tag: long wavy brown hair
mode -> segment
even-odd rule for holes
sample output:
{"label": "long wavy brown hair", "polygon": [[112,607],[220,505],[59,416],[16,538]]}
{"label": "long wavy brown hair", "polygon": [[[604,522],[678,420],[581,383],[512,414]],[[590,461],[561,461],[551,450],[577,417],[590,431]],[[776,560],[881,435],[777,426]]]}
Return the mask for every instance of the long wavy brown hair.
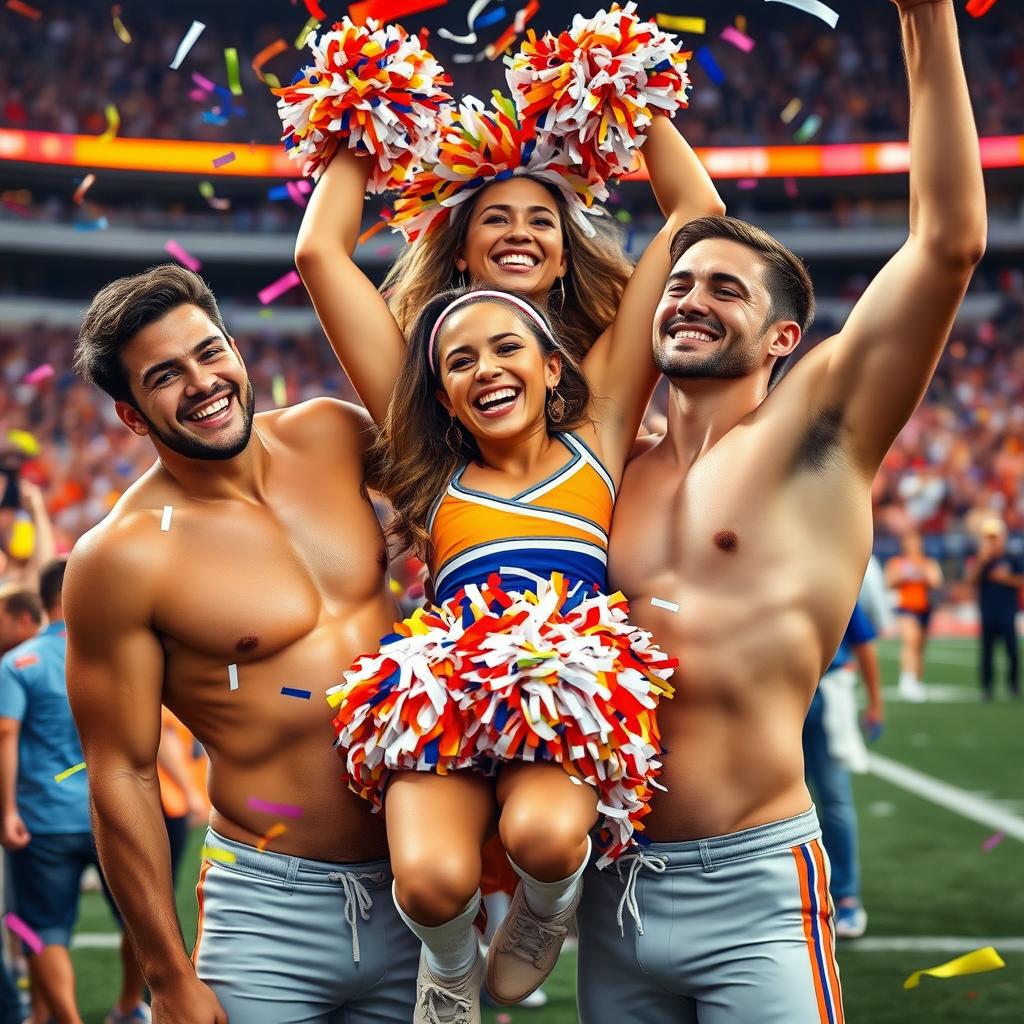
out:
{"label": "long wavy brown hair", "polygon": [[[564,278],[565,298],[553,298],[558,289],[552,289],[546,312],[558,314],[561,324],[561,338],[566,350],[579,361],[614,319],[633,268],[624,253],[619,228],[608,216],[591,218],[597,233],[589,238],[570,213],[564,197],[557,189],[540,179],[523,175],[546,188],[557,204],[569,267]],[[475,208],[486,191],[486,186],[472,199],[457,206],[444,224],[403,250],[389,271],[381,288],[404,335],[408,338],[418,315],[432,297],[443,291],[459,286],[456,258],[466,239],[469,223]]]}
{"label": "long wavy brown hair", "polygon": [[[457,449],[449,446],[447,439],[453,422],[435,394],[443,386],[429,362],[427,348],[433,327],[443,310],[456,298],[472,293],[473,289],[453,289],[429,298],[414,324],[385,422],[371,455],[378,470],[379,488],[393,504],[395,515],[387,532],[404,547],[412,547],[430,566],[433,552],[426,524],[432,507],[460,465],[482,456],[470,432],[463,427]],[[537,341],[544,358],[558,351],[562,366],[557,392],[564,403],[564,414],[557,424],[547,415],[548,434],[571,430],[588,421],[591,397],[590,386],[577,360],[560,344],[550,340],[561,336],[550,315],[525,296],[508,292],[523,302],[527,302],[550,327],[550,338],[521,310],[509,302],[509,306]],[[491,293],[476,300],[466,300],[465,307],[483,301],[502,301]]]}

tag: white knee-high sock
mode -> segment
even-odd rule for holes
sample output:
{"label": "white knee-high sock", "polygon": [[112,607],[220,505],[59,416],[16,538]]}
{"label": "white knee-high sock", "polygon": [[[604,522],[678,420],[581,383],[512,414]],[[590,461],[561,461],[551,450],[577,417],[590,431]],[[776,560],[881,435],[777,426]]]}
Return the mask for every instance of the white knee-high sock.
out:
{"label": "white knee-high sock", "polygon": [[462,977],[470,971],[479,954],[478,940],[473,926],[480,904],[481,897],[479,889],[461,913],[453,919],[438,926],[425,926],[410,918],[395,899],[395,904],[403,921],[424,945],[427,964],[435,976],[452,979]]}
{"label": "white knee-high sock", "polygon": [[592,843],[587,836],[587,848],[581,863],[573,873],[564,879],[551,882],[543,882],[532,877],[509,857],[511,865],[523,883],[525,900],[530,910],[540,918],[551,918],[565,911],[571,906],[590,858]]}

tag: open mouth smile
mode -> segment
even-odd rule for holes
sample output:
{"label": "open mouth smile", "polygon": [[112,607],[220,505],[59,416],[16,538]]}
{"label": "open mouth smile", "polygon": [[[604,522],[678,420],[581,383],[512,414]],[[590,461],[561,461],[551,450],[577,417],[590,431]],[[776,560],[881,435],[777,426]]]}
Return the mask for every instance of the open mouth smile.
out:
{"label": "open mouth smile", "polygon": [[190,423],[198,425],[204,429],[209,429],[220,426],[227,422],[232,413],[232,395],[222,393],[183,418]]}
{"label": "open mouth smile", "polygon": [[477,411],[488,418],[496,418],[504,415],[511,411],[517,403],[521,390],[510,386],[503,386],[483,393],[475,398],[472,404]]}

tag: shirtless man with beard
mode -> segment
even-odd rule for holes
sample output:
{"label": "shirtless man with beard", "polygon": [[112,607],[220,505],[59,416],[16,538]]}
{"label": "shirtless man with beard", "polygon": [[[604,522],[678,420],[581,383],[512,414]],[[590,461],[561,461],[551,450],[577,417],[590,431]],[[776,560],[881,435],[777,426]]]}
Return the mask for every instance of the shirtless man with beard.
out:
{"label": "shirtless man with beard", "polygon": [[649,442],[627,468],[616,507],[609,563],[611,582],[629,596],[633,618],[679,661],[675,697],[658,710],[665,746],[664,775],[644,832],[653,844],[614,871],[589,871],[579,914],[582,1024],[654,1021],[676,1024],[842,1024],[842,1005],[833,947],[826,860],[804,776],[800,732],[815,686],[837,647],[854,605],[872,545],[871,482],[884,455],[926,390],[986,240],[986,211],[977,140],[950,0],[897,0],[911,93],[910,234],[907,242],[870,285],[839,334],[814,349],[769,393],[772,373],[797,344],[811,317],[814,297],[804,265],[768,235],[738,220],[705,217],[682,228],[672,244],[673,265],[654,324],[654,356],[672,385],[667,435]]}
{"label": "shirtless man with beard", "polygon": [[[72,552],[65,585],[69,691],[88,769],[95,831],[102,867],[134,942],[160,1024],[409,1024],[420,945],[398,917],[391,898],[384,825],[343,782],[324,693],[356,656],[374,648],[395,619],[385,543],[364,485],[369,419],[363,410],[328,398],[254,416],[254,395],[239,350],[224,325],[213,295],[198,276],[176,265],[163,265],[104,287],[86,313],[76,352],[76,369],[110,394],[125,426],[152,441],[158,459]],[[199,738],[210,756],[211,826],[199,881],[199,937],[191,961],[185,950],[177,918],[156,771],[162,702]]]}

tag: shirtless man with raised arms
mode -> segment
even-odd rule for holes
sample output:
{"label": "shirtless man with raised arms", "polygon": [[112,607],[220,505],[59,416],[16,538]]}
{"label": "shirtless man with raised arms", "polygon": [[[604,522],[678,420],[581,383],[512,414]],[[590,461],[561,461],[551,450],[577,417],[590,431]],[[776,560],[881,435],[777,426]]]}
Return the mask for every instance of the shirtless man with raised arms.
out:
{"label": "shirtless man with raised arms", "polygon": [[842,1023],[841,993],[833,953],[826,863],[803,769],[800,732],[815,686],[838,645],[856,599],[872,544],[870,485],[882,458],[925,392],[986,239],[986,212],[977,138],[963,72],[952,0],[898,0],[911,97],[910,238],[869,287],[839,334],[814,349],[768,394],[773,370],[796,346],[813,313],[810,280],[799,261],[758,228],[725,218],[703,218],[684,227],[673,240],[673,265],[654,324],[654,356],[671,384],[668,431],[631,461],[620,489],[611,542],[610,577],[629,597],[634,620],[680,661],[674,698],[658,711],[668,755],[645,835],[654,843],[619,871],[589,872],[579,915],[582,1024],[779,1024]]}
{"label": "shirtless man with raised arms", "polygon": [[[87,311],[76,353],[78,371],[112,395],[121,421],[153,442],[158,460],[73,551],[65,585],[69,690],[88,768],[96,838],[104,872],[133,939],[152,994],[155,1024],[409,1024],[420,945],[400,920],[391,900],[384,825],[344,783],[323,693],[356,656],[374,648],[395,619],[384,540],[364,485],[369,418],[362,409],[326,398],[255,416],[252,386],[212,294],[199,277],[175,265],[161,265],[103,288]],[[202,741],[210,756],[211,827],[199,885],[200,933],[192,963],[185,951],[176,915],[156,773],[162,702]]]}

